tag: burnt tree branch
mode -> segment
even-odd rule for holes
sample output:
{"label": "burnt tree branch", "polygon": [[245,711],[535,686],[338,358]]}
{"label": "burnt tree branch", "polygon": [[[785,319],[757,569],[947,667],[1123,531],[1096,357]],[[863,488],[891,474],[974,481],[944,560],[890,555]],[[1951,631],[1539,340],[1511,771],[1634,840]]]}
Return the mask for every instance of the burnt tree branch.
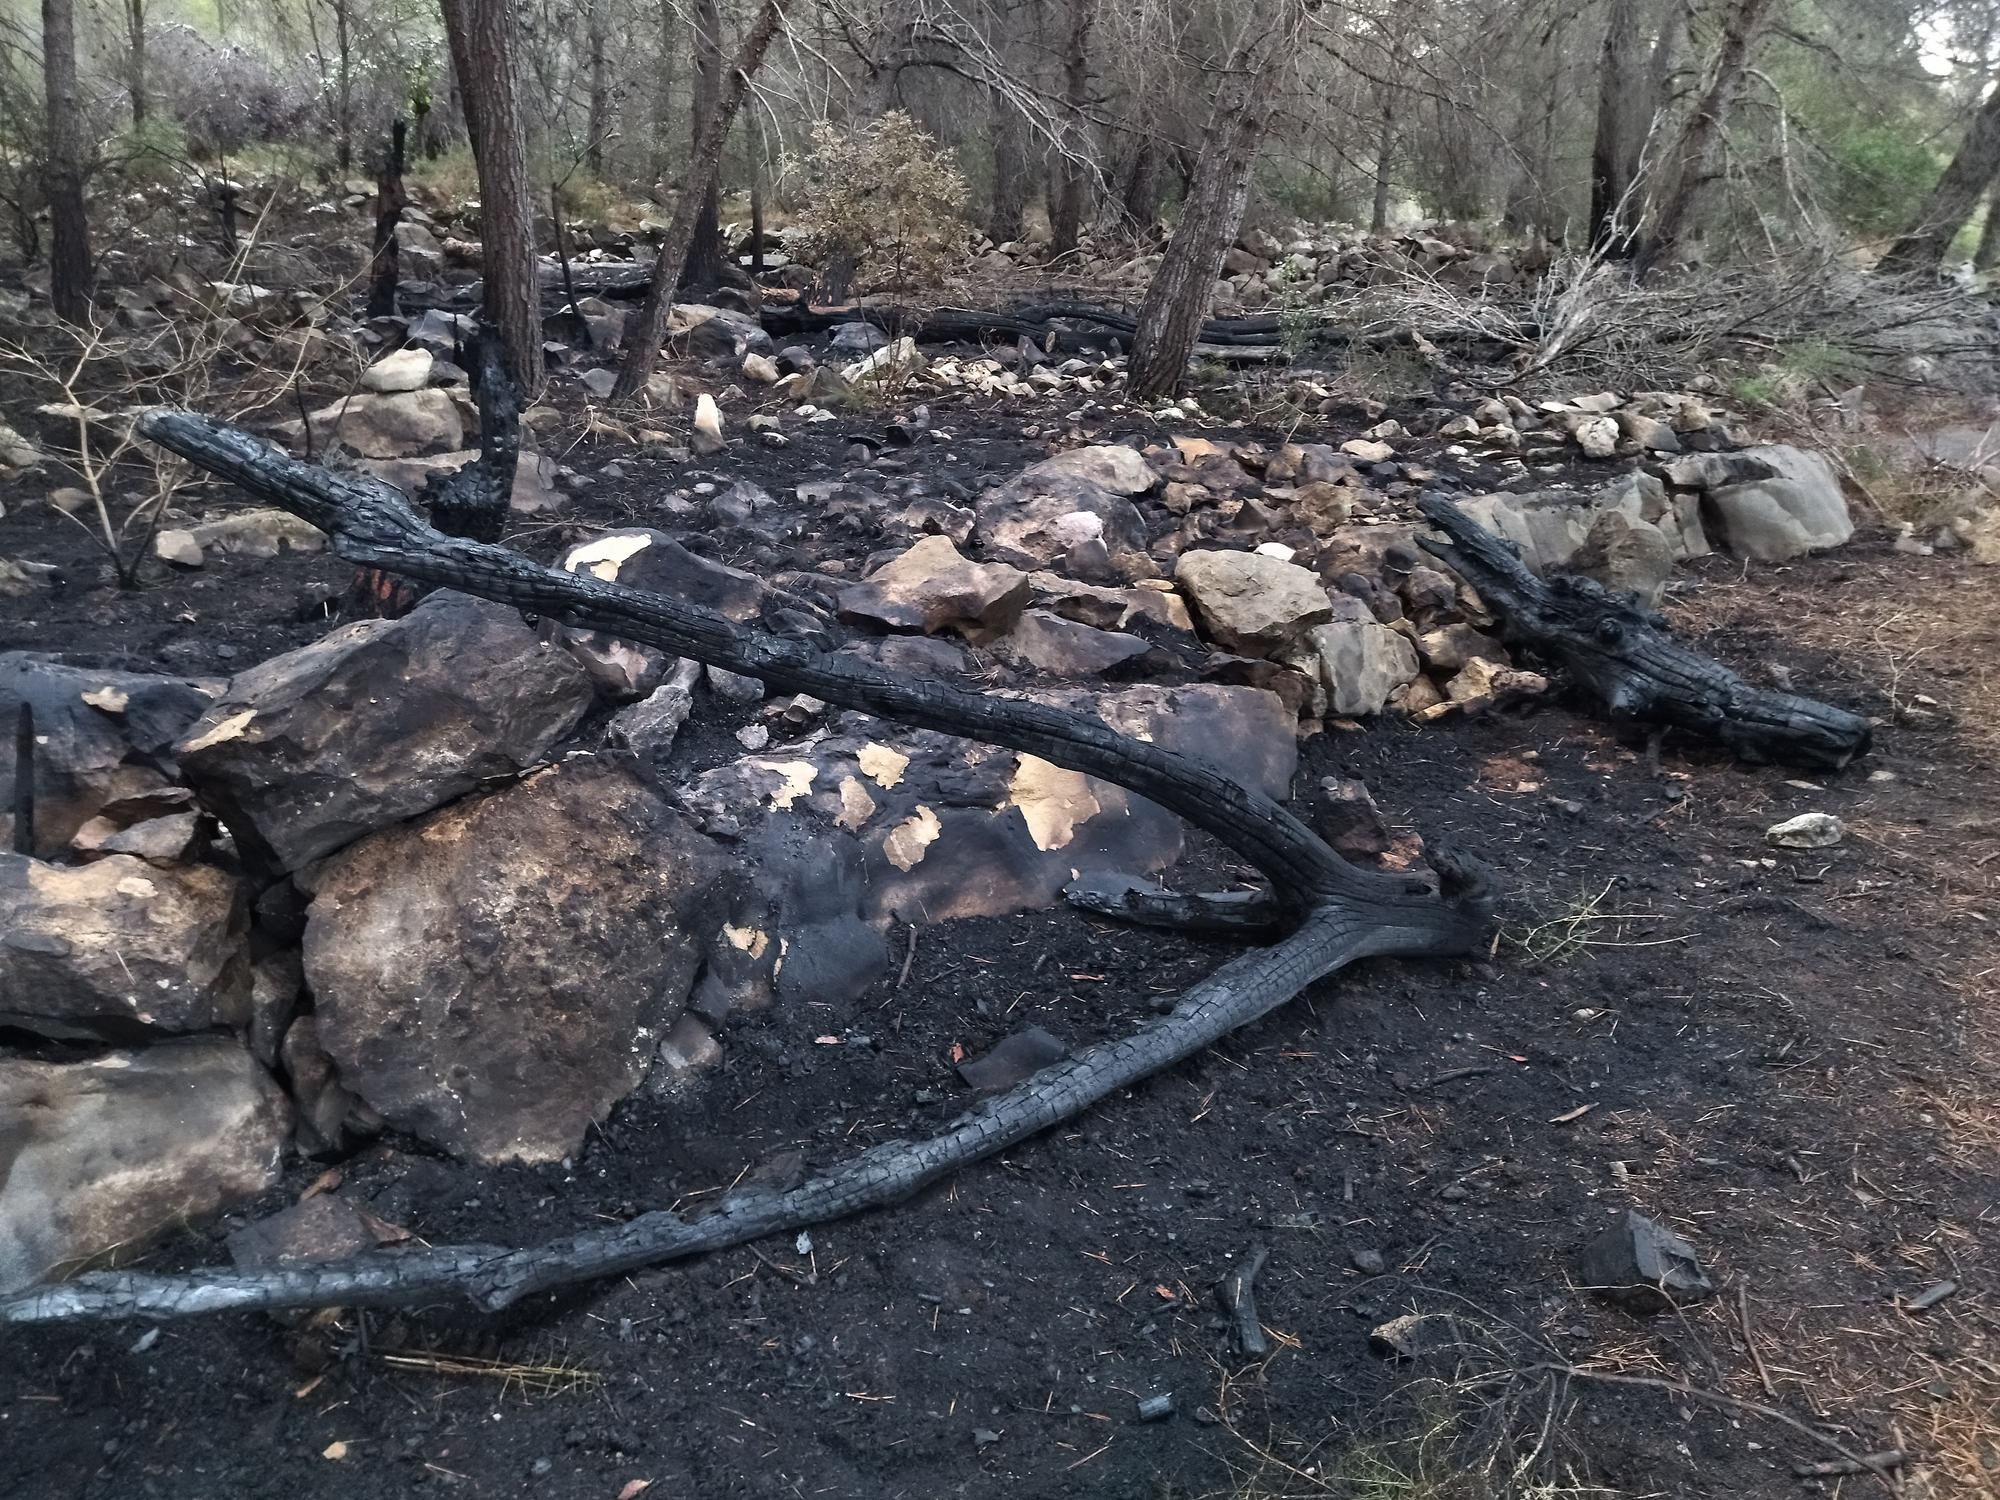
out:
{"label": "burnt tree branch", "polygon": [[1755,687],[1718,662],[1674,640],[1662,619],[1587,578],[1568,576],[1539,579],[1524,565],[1513,545],[1484,528],[1447,497],[1426,494],[1419,502],[1420,511],[1445,537],[1420,536],[1420,543],[1470,582],[1501,622],[1505,638],[1558,664],[1617,720],[1647,721],[1681,729],[1721,743],[1743,758],[1836,769],[1868,750],[1872,730],[1866,718],[1808,698]]}
{"label": "burnt tree branch", "polygon": [[457,1246],[375,1252],[330,1265],[167,1276],[102,1272],[0,1298],[0,1323],[142,1316],[159,1318],[230,1310],[411,1304],[454,1293],[492,1310],[558,1287],[721,1249],[895,1203],[962,1168],[1063,1122],[1275,1010],[1312,983],[1367,955],[1460,955],[1476,948],[1488,914],[1484,888],[1447,868],[1442,896],[1424,879],[1351,867],[1278,803],[1205,762],[1122,736],[1091,715],[892,676],[868,664],[745,627],[674,599],[543,567],[498,546],[433,531],[393,489],[365,477],[340,475],[295,460],[253,437],[188,413],[160,412],[142,418],[142,432],[176,454],[323,528],[342,557],[662,648],[849,708],[1022,751],[1129,788],[1186,817],[1257,867],[1271,882],[1276,905],[1295,924],[1282,940],[1229,961],[1141,1031],[1090,1047],[969,1111],[928,1139],[880,1143],[787,1191],[735,1190],[693,1222],[661,1210],[536,1247]]}

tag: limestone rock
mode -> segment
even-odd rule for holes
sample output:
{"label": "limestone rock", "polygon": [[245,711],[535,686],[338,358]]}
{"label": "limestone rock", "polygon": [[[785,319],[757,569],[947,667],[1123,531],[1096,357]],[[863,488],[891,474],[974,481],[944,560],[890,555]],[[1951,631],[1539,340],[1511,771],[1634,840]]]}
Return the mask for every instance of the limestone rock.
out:
{"label": "limestone rock", "polygon": [[399,621],[360,621],[241,673],[181,742],[176,750],[187,778],[230,827],[245,854],[268,866],[295,872],[366,833],[427,811],[491,778],[514,775],[538,763],[585,712],[592,696],[584,673],[566,653],[541,641],[513,609],[442,591]]}
{"label": "limestone rock", "polygon": [[[560,507],[564,501],[556,486],[556,464],[548,455],[526,448],[517,455],[515,475],[509,498],[510,510],[517,515],[540,515]],[[432,474],[450,474],[480,459],[479,450],[466,450],[427,457],[383,460],[360,460],[359,467],[395,486],[414,501],[420,498],[426,481]]]}
{"label": "limestone rock", "polygon": [[712,395],[704,393],[698,397],[690,442],[691,449],[698,456],[710,456],[721,450],[725,443],[721,413]]}
{"label": "limestone rock", "polygon": [[927,536],[859,582],[839,591],[839,617],[895,631],[930,634],[949,628],[975,638],[1006,631],[1019,619],[1030,595],[1029,577],[1020,570],[1005,564],[980,564],[964,559],[946,536]]}
{"label": "limestone rock", "polygon": [[1575,422],[1570,433],[1584,457],[1601,460],[1615,456],[1619,427],[1616,421],[1605,415],[1586,415]]}
{"label": "limestone rock", "polygon": [[502,791],[462,801],[411,825],[384,831],[340,854],[323,870],[309,914],[303,952],[320,1041],[338,1067],[340,1080],[393,1125],[456,1155],[483,1163],[556,1161],[576,1151],[587,1132],[642,1080],[661,1036],[681,1011],[701,954],[707,904],[719,873],[709,845],[630,773],[603,761],[576,756]]}
{"label": "limestone rock", "polygon": [[1832,467],[1823,456],[1788,445],[1772,444],[1744,450],[1734,457],[1760,463],[1772,476],[1727,485],[1710,491],[1707,501],[1720,521],[1723,545],[1735,554],[1763,561],[1782,561],[1844,544],[1854,533],[1846,500]]}
{"label": "limestone rock", "polygon": [[1612,591],[1630,593],[1645,607],[1657,606],[1673,570],[1673,551],[1658,528],[1613,509],[1599,511],[1583,543],[1568,561],[1568,570],[1599,581]]}
{"label": "limestone rock", "polygon": [[1206,635],[1228,650],[1248,656],[1278,656],[1298,647],[1312,628],[1333,618],[1333,607],[1318,576],[1303,567],[1260,554],[1214,550],[1183,551],[1176,563],[1175,580],[1194,605]]}
{"label": "limestone rock", "polygon": [[36,732],[36,853],[48,858],[61,852],[84,824],[124,801],[160,793],[176,775],[171,745],[210,705],[225,685],[167,676],[72,667],[40,653],[0,652],[0,722],[10,734],[0,755],[0,846],[11,848],[15,766],[10,735],[23,702],[33,708]]}
{"label": "limestone rock", "polygon": [[390,353],[367,368],[362,374],[360,384],[364,391],[380,394],[396,394],[424,389],[429,383],[435,360],[430,350],[413,346]]}
{"label": "limestone rock", "polygon": [[181,568],[198,569],[204,565],[205,557],[201,546],[192,533],[184,529],[170,528],[158,531],[154,538],[154,553],[161,560]]}
{"label": "limestone rock", "polygon": [[993,654],[1004,661],[1058,677],[1095,677],[1132,669],[1155,653],[1153,648],[1141,638],[1072,621],[1043,610],[1027,610],[1013,629],[993,645]]}
{"label": "limestone rock", "polygon": [[666,343],[673,352],[705,358],[710,357],[733,358],[746,351],[769,353],[772,347],[770,337],[755,319],[743,313],[706,304],[676,302],[670,312]]}
{"label": "limestone rock", "polygon": [[130,854],[113,853],[84,865],[58,866],[13,853],[0,853],[0,1023],[59,1038],[126,1038],[140,1031],[191,1032],[248,1023],[251,985],[245,900],[236,879],[211,866],[160,868]]}
{"label": "limestone rock", "polygon": [[[322,452],[336,440],[362,458],[384,459],[450,452],[464,448],[464,429],[458,406],[444,389],[429,388],[392,394],[360,393],[330,404],[308,416],[315,452]],[[302,425],[296,420],[280,425],[276,430],[296,443],[303,437]]]}
{"label": "limestone rock", "polygon": [[0,1139],[6,1143],[8,1170],[0,1178],[0,1294],[115,1252],[131,1252],[159,1233],[254,1197],[275,1185],[290,1112],[282,1094],[241,1045],[230,1039],[203,1036],[66,1064],[0,1058]]}
{"label": "limestone rock", "polygon": [[1393,692],[1419,676],[1420,667],[1416,649],[1404,635],[1372,621],[1339,620],[1313,628],[1307,640],[1326,692],[1329,711],[1342,716],[1361,716],[1380,712]]}
{"label": "limestone rock", "polygon": [[214,550],[227,554],[255,558],[272,558],[286,551],[316,553],[325,550],[327,536],[314,525],[285,511],[272,508],[259,508],[215,517],[198,524],[188,533],[198,550]]}
{"label": "limestone rock", "polygon": [[1158,571],[1144,555],[1148,540],[1146,525],[1129,497],[1151,486],[1156,477],[1140,455],[1119,445],[1071,450],[1037,463],[983,495],[977,506],[978,532],[991,556],[1033,567],[1048,567],[1065,561],[1078,548],[1101,543],[1113,569],[1128,579],[1149,576]]}

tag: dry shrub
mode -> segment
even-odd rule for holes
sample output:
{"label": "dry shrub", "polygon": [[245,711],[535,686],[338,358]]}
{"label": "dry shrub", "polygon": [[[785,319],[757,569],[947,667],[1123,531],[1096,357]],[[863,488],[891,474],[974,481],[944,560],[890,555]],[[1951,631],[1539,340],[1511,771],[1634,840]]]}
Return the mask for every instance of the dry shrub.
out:
{"label": "dry shrub", "polygon": [[849,289],[898,291],[938,285],[963,255],[965,225],[960,217],[969,193],[952,155],[903,112],[896,111],[842,131],[827,123],[816,127],[807,166],[809,197],[795,221],[797,257],[818,267],[836,293]]}

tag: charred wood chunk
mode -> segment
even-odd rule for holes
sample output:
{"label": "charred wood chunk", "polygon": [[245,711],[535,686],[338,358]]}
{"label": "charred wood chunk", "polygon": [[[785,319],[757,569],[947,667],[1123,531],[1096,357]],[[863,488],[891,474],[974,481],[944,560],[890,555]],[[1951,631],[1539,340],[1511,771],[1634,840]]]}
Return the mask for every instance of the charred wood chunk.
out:
{"label": "charred wood chunk", "polygon": [[1645,721],[1682,729],[1718,742],[1746,760],[1780,762],[1835,770],[1870,748],[1871,726],[1862,716],[1808,698],[1755,687],[1718,662],[1674,640],[1664,620],[1587,578],[1563,576],[1542,580],[1528,570],[1513,547],[1468,516],[1448,497],[1426,494],[1418,504],[1423,515],[1444,537],[1423,536],[1420,543],[1471,583],[1502,622],[1506,639],[1557,664],[1616,719]]}
{"label": "charred wood chunk", "polygon": [[427,477],[418,499],[429,509],[434,527],[443,534],[496,543],[504,533],[520,450],[521,395],[504,365],[502,342],[491,329],[482,328],[469,345],[470,375],[480,415],[480,453],[477,459],[450,473],[435,473]]}

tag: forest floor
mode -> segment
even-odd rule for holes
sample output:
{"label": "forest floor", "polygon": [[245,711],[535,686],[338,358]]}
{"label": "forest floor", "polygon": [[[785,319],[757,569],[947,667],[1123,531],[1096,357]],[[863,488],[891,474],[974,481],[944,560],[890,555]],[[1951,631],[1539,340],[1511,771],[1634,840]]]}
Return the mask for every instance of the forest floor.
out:
{"label": "forest floor", "polygon": [[[24,1497],[511,1496],[890,1497],[1501,1496],[1511,1457],[1541,1447],[1543,1474],[1624,1496],[1793,1495],[1799,1466],[1838,1460],[1801,1422],[1854,1453],[1905,1449],[1907,1492],[1954,1499],[2000,1493],[2000,633],[1991,574],[1954,559],[1900,554],[1877,527],[1837,553],[1779,567],[1704,559],[1666,606],[1674,625],[1729,664],[1883,719],[1874,751],[1842,774],[1804,779],[1668,740],[1657,764],[1567,699],[1419,728],[1387,719],[1304,742],[1300,777],[1359,776],[1397,827],[1478,855],[1505,879],[1497,936],[1482,962],[1363,964],[1144,1087],[893,1210],[538,1302],[491,1321],[454,1308],[300,1321],[255,1317],[10,1331],[0,1361],[0,1494]],[[634,1098],[568,1168],[473,1169],[388,1139],[337,1165],[342,1193],[427,1241],[529,1242],[619,1219],[930,1128],[964,1102],[952,1061],[1027,1023],[1076,1045],[1127,1031],[1232,950],[1056,911],[922,928],[907,971],[851,1004],[733,1019],[721,1068],[681,1099]],[[72,652],[103,665],[225,674],[317,636],[293,609],[301,587],[347,576],[330,556],[225,561],[130,594],[97,584],[81,537],[42,506],[11,505],[0,553],[72,564],[67,591],[0,603],[5,645]],[[1627,1207],[1668,1222],[1696,1243],[1720,1292],[1680,1314],[1642,1322],[1573,1285],[1577,1247]],[[1275,1352],[1248,1365],[1228,1353],[1212,1288],[1254,1246],[1271,1252],[1257,1289]],[[841,443],[832,432],[715,462],[774,489],[841,470]],[[1039,455],[1012,422],[952,413],[966,483]],[[1370,1328],[1409,1311],[1450,1316],[1455,1337],[1408,1364],[1370,1353]],[[1764,828],[1807,809],[1837,813],[1851,830],[1840,847],[1801,855],[1767,847]],[[564,511],[565,527],[643,519],[649,464]],[[188,1232],[147,1257],[155,1268],[215,1264],[225,1224]],[[687,732],[690,757],[735,752],[727,732],[751,713],[711,704]],[[326,1164],[306,1162],[250,1218],[310,1190]],[[1865,1474],[1805,1481],[1844,1495],[1883,1487]],[[1136,1402],[1169,1392],[1174,1415],[1142,1423]],[[545,556],[568,534],[543,526],[520,541]],[[1909,1301],[1948,1279],[1958,1290],[1918,1312]]]}

